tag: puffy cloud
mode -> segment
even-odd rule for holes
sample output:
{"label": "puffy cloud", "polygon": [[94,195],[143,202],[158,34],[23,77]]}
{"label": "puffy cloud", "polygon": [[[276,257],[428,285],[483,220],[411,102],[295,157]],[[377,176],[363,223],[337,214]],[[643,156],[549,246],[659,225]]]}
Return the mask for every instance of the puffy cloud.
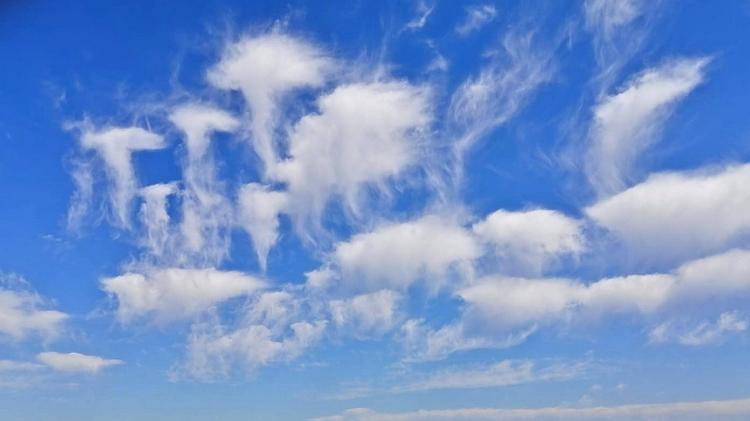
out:
{"label": "puffy cloud", "polygon": [[[84,124],[80,138],[80,144],[83,148],[95,150],[105,164],[107,174],[111,183],[110,202],[116,223],[123,227],[130,227],[130,209],[131,203],[137,191],[137,184],[131,157],[133,152],[162,149],[166,146],[162,136],[138,127],[106,127],[99,130]],[[79,171],[74,172],[74,178],[78,187],[83,187],[79,199],[84,199],[90,196],[90,173]],[[75,214],[81,214],[80,206],[82,202],[78,201],[73,212]]]}
{"label": "puffy cloud", "polygon": [[121,322],[127,323],[138,317],[151,317],[159,324],[194,317],[216,305],[229,299],[250,294],[264,287],[264,282],[251,276],[235,271],[221,271],[214,269],[192,269],[170,268],[168,269],[155,269],[144,273],[128,273],[115,277],[102,279],[101,284],[103,290],[117,299],[117,316]]}
{"label": "puffy cloud", "polygon": [[[494,276],[485,277],[456,292],[463,304],[460,316],[457,320],[435,330],[420,321],[410,320],[402,327],[403,339],[407,352],[407,360],[432,360],[441,359],[454,352],[480,348],[503,348],[521,343],[538,328],[559,323],[573,323],[598,320],[620,315],[639,315],[645,318],[654,318],[678,311],[680,303],[700,303],[713,298],[719,303],[728,301],[738,296],[750,294],[750,250],[733,250],[725,253],[689,262],[670,273],[625,276],[604,279],[588,284],[576,280],[543,278],[535,279]],[[725,323],[725,331],[736,330],[743,324]],[[694,337],[705,336],[710,329],[705,327],[695,333]]]}
{"label": "puffy cloud", "polygon": [[594,107],[594,119],[590,132],[590,144],[587,156],[586,167],[587,176],[597,193],[604,195],[615,193],[626,187],[631,179],[636,159],[657,141],[659,131],[677,103],[697,87],[704,80],[704,70],[709,60],[708,58],[690,58],[670,61],[660,66],[648,69],[629,81],[618,93],[604,98]]}
{"label": "puffy cloud", "polygon": [[228,254],[229,244],[229,232],[233,222],[232,207],[223,190],[223,186],[217,179],[214,159],[210,149],[211,135],[216,132],[231,132],[237,130],[239,123],[235,118],[225,112],[203,104],[189,104],[177,107],[168,118],[183,132],[187,152],[187,156],[183,166],[183,180],[185,188],[182,194],[182,210],[181,237],[174,257],[181,263],[194,263],[196,259],[205,264],[217,264]]}
{"label": "puffy cloud", "polygon": [[710,419],[741,420],[750,415],[750,399],[739,399],[736,400],[684,402],[641,404],[577,408],[573,407],[524,408],[512,409],[488,408],[473,408],[430,410],[396,413],[381,413],[363,408],[350,409],[339,415],[312,419],[316,421],[421,421],[444,420],[484,421],[497,420],[551,420],[570,419],[645,420],[661,419],[666,420],[701,420]]}
{"label": "puffy cloud", "polygon": [[375,291],[383,288],[404,289],[416,281],[426,279],[430,288],[438,288],[445,282],[452,269],[469,270],[471,261],[481,255],[481,248],[470,232],[448,219],[432,215],[428,215],[417,220],[382,226],[373,231],[356,235],[346,242],[338,243],[333,253],[332,259],[336,267],[340,269],[342,280],[346,287],[354,290]]}
{"label": "puffy cloud", "polygon": [[595,222],[610,231],[625,244],[630,254],[645,262],[658,263],[678,261],[720,251],[734,242],[750,234],[750,192],[746,187],[750,182],[750,165],[733,166],[717,171],[704,171],[689,173],[672,172],[653,175],[643,182],[623,192],[601,201],[586,209],[587,215]]}
{"label": "puffy cloud", "polygon": [[578,255],[586,248],[581,223],[556,211],[541,209],[535,209],[521,212],[511,212],[503,210],[496,211],[474,225],[473,230],[482,240],[491,245],[496,255],[500,258],[503,272],[529,272],[537,274],[541,273],[545,267],[558,258],[565,255]]}
{"label": "puffy cloud", "polygon": [[272,171],[278,158],[274,143],[273,132],[277,117],[279,102],[284,96],[295,89],[319,86],[324,83],[326,76],[332,69],[333,63],[320,49],[303,40],[276,32],[272,32],[255,36],[247,36],[227,46],[219,62],[208,71],[208,80],[215,86],[222,89],[241,91],[250,107],[252,115],[252,141],[256,152],[264,164],[267,172]]}
{"label": "puffy cloud", "polygon": [[691,327],[680,326],[674,321],[660,324],[653,328],[649,333],[649,337],[652,343],[676,342],[683,345],[694,346],[700,346],[718,343],[722,341],[727,334],[743,332],[747,330],[748,326],[748,321],[740,316],[739,312],[723,312],[715,322],[703,321]]}
{"label": "puffy cloud", "polygon": [[268,252],[278,239],[279,221],[279,215],[287,206],[287,195],[283,192],[270,190],[266,187],[256,183],[250,183],[242,187],[239,192],[238,205],[239,210],[237,217],[239,224],[251,237],[260,266],[265,271]]}
{"label": "puffy cloud", "polygon": [[77,373],[96,374],[105,368],[117,365],[123,364],[123,361],[116,359],[106,359],[96,356],[86,355],[73,352],[69,353],[47,352],[42,352],[36,357],[39,361],[57,371],[73,373]]}
{"label": "puffy cloud", "polygon": [[430,105],[427,91],[403,82],[374,82],[343,85],[318,100],[319,113],[304,116],[289,132],[289,158],[280,163],[273,175],[277,180],[287,184],[291,211],[299,224],[317,221],[331,197],[336,194],[344,199],[346,210],[356,213],[363,188],[367,185],[378,187],[410,166],[419,162],[421,135],[430,121]]}
{"label": "puffy cloud", "polygon": [[399,320],[397,309],[401,296],[398,292],[388,290],[382,290],[372,293],[358,295],[352,298],[331,300],[329,306],[332,321],[339,328],[350,331],[357,337],[377,336],[389,331]]}
{"label": "puffy cloud", "polygon": [[[61,331],[63,323],[68,318],[67,314],[54,310],[47,309],[49,306],[42,297],[35,293],[22,288],[25,282],[19,278],[4,276],[0,276],[0,313],[0,336],[5,336],[13,340],[20,340],[32,335],[38,335],[46,339],[51,339],[58,335]],[[16,288],[13,284],[18,284]]]}
{"label": "puffy cloud", "polygon": [[490,4],[482,5],[471,6],[466,8],[466,16],[463,22],[458,25],[455,30],[461,36],[466,36],[480,29],[495,19],[497,12],[496,8]]}

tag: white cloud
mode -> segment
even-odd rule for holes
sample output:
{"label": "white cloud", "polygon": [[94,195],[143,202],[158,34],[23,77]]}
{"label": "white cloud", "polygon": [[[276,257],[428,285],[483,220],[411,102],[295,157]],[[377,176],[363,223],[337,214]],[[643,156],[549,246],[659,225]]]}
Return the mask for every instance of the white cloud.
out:
{"label": "white cloud", "polygon": [[283,192],[270,190],[265,186],[255,183],[249,183],[240,189],[238,200],[239,211],[237,217],[239,224],[251,237],[260,266],[265,271],[268,252],[278,239],[279,221],[279,215],[287,206],[287,195]]}
{"label": "white cloud", "polygon": [[727,334],[745,332],[748,327],[748,321],[740,316],[738,312],[723,312],[715,322],[703,321],[694,326],[688,327],[679,325],[675,322],[666,322],[658,325],[649,331],[649,337],[652,343],[676,342],[683,345],[694,346],[700,346],[719,343],[724,339]]}
{"label": "white cloud", "polygon": [[383,290],[372,293],[358,295],[352,298],[331,300],[329,304],[329,309],[333,323],[340,328],[351,332],[356,337],[364,338],[381,335],[392,329],[399,319],[398,305],[402,298],[399,293],[389,290]]}
{"label": "white cloud", "polygon": [[229,244],[229,231],[233,223],[232,207],[224,192],[223,186],[217,179],[214,159],[210,149],[211,135],[216,132],[234,132],[240,124],[231,114],[203,104],[188,104],[179,107],[173,111],[169,118],[183,133],[187,152],[187,156],[183,165],[183,182],[185,187],[182,193],[182,207],[181,240],[174,246],[177,250],[174,257],[182,264],[198,262],[209,265],[217,264],[228,254]]}
{"label": "white cloud", "polygon": [[[131,156],[133,152],[162,149],[166,146],[162,136],[138,127],[108,127],[96,129],[84,123],[80,138],[80,143],[83,148],[95,150],[105,164],[106,172],[111,183],[110,192],[110,203],[116,224],[126,228],[130,226],[130,213],[132,200],[137,192],[137,183],[133,167]],[[84,200],[90,195],[91,182],[86,177],[91,177],[90,173],[75,171],[74,177],[78,186],[84,188],[79,194],[79,199]],[[74,202],[73,214],[80,214],[81,201]]]}
{"label": "white cloud", "polygon": [[740,420],[750,416],[750,399],[740,399],[736,400],[684,402],[588,407],[584,408],[566,407],[522,408],[512,409],[490,408],[473,408],[430,410],[419,410],[411,412],[393,413],[379,413],[370,409],[358,408],[345,411],[340,415],[312,419],[316,421],[421,421],[444,420],[484,421],[497,420],[549,420],[572,419],[643,420],[705,420],[709,419]]}
{"label": "white cloud", "polygon": [[168,197],[177,193],[178,188],[176,183],[161,183],[150,185],[142,188],[140,193],[143,199],[139,215],[141,222],[146,230],[143,242],[153,255],[160,256],[164,255],[167,247],[171,247],[175,245],[170,244],[174,234],[171,230],[167,202]]}
{"label": "white cloud", "polygon": [[481,254],[481,248],[470,232],[449,219],[431,215],[413,221],[382,226],[371,232],[354,235],[348,242],[337,243],[332,258],[336,267],[340,269],[342,280],[346,287],[354,290],[375,291],[383,288],[404,289],[416,281],[424,279],[430,289],[437,289],[446,282],[453,269],[465,271],[470,269],[470,262]]}
{"label": "white cloud", "polygon": [[[588,284],[577,280],[544,278],[535,279],[494,276],[485,277],[456,292],[463,304],[460,316],[457,320],[437,329],[430,328],[419,321],[410,320],[402,327],[408,360],[434,360],[443,358],[454,352],[480,348],[503,348],[521,343],[538,328],[558,324],[574,324],[619,316],[634,315],[649,319],[679,312],[680,305],[701,303],[711,299],[719,303],[750,294],[750,250],[733,250],[725,253],[690,262],[669,273],[625,276],[604,279]],[[725,329],[738,328],[741,324],[726,323]]]}
{"label": "white cloud", "polygon": [[343,85],[318,100],[319,113],[306,115],[292,128],[289,137],[289,158],[279,164],[273,177],[288,185],[290,209],[300,228],[307,222],[316,223],[333,195],[343,198],[345,210],[356,214],[364,186],[382,188],[389,179],[398,175],[408,167],[419,163],[422,135],[431,118],[429,96],[426,90],[401,82],[375,82]]}
{"label": "white cloud", "polygon": [[505,273],[524,273],[541,274],[548,265],[564,255],[578,255],[584,251],[585,245],[581,223],[556,211],[540,209],[515,212],[500,210],[494,212],[473,226],[474,233],[493,248],[495,255],[500,258],[501,270]]}
{"label": "white cloud", "polygon": [[326,76],[332,69],[333,63],[320,49],[303,40],[276,32],[253,36],[247,36],[227,46],[220,60],[208,73],[208,81],[218,88],[241,91],[250,107],[252,120],[251,127],[253,147],[265,166],[266,173],[273,171],[278,158],[273,135],[277,122],[279,103],[286,94],[298,88],[319,86],[324,83]]}
{"label": "white cloud", "polygon": [[648,263],[669,263],[720,251],[750,233],[750,191],[746,188],[750,183],[750,165],[728,167],[718,171],[705,171],[690,173],[661,173],[650,176],[646,181],[612,197],[601,201],[586,209],[586,213],[593,221],[610,231],[625,244],[630,255]]}
{"label": "white cloud", "polygon": [[[0,279],[0,335],[15,340],[23,339],[31,335],[38,335],[45,339],[51,339],[59,335],[62,329],[63,322],[68,319],[68,315],[58,311],[48,309],[49,305],[44,299],[37,294],[22,288],[26,282],[21,279],[2,275]],[[18,283],[18,287],[13,286]]]}
{"label": "white cloud", "polygon": [[259,367],[279,361],[290,361],[298,357],[318,340],[325,329],[326,323],[322,321],[309,322],[305,321],[299,321],[289,324],[284,332],[275,332],[270,328],[262,324],[247,324],[230,331],[218,323],[203,323],[194,325],[189,340],[186,360],[182,369],[183,375],[205,381],[224,378],[230,375],[232,368],[238,365],[244,368],[246,372],[251,372]]}
{"label": "white cloud", "polygon": [[406,29],[413,31],[421,30],[426,24],[428,20],[434,9],[434,5],[428,5],[426,1],[420,0],[416,2],[416,9],[417,15],[410,21],[406,25]]}
{"label": "white cloud", "polygon": [[589,136],[590,144],[586,159],[586,173],[595,190],[602,196],[618,192],[627,186],[632,178],[637,158],[652,146],[658,139],[659,131],[677,103],[702,83],[709,58],[694,58],[674,60],[653,68],[648,69],[629,81],[618,93],[604,98],[594,107],[594,118]]}
{"label": "white cloud", "polygon": [[497,12],[496,8],[490,4],[482,5],[470,6],[466,8],[466,16],[463,22],[456,27],[456,32],[461,36],[466,36],[480,29],[495,19]]}
{"label": "white cloud", "polygon": [[423,378],[395,388],[393,392],[405,392],[447,389],[470,389],[500,387],[547,381],[565,381],[579,376],[587,369],[587,364],[583,362],[575,363],[556,363],[540,366],[532,360],[504,360],[496,363],[469,367],[452,368],[440,370]]}
{"label": "white cloud", "polygon": [[57,371],[63,372],[76,373],[96,374],[107,367],[123,364],[123,361],[116,359],[106,359],[96,356],[86,355],[73,352],[69,353],[47,352],[42,352],[36,357],[39,361]]}
{"label": "white cloud", "polygon": [[454,132],[458,133],[458,139],[455,146],[459,161],[463,154],[467,150],[479,139],[493,129],[505,123],[521,109],[539,87],[550,80],[554,69],[550,54],[543,48],[534,44],[534,33],[518,34],[512,33],[504,37],[501,50],[493,54],[490,63],[483,67],[477,76],[468,79],[460,85],[452,95],[448,112],[448,118]]}
{"label": "white cloud", "polygon": [[235,271],[221,271],[214,269],[190,269],[171,268],[167,269],[156,269],[143,273],[128,273],[115,277],[101,279],[102,289],[117,299],[117,315],[120,322],[127,323],[139,317],[151,317],[156,323],[164,323],[194,317],[218,304],[229,299],[250,294],[264,287],[264,282],[251,276]]}

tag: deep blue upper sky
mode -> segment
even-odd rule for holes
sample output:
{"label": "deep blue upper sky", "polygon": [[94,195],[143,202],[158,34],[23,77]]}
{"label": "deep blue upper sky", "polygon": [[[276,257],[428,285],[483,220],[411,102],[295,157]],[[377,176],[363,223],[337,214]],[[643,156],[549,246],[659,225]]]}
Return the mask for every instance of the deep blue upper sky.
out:
{"label": "deep blue upper sky", "polygon": [[[716,419],[718,409],[739,419],[750,414],[750,372],[747,357],[750,316],[750,42],[750,3],[744,1],[443,2],[439,1],[327,2],[157,1],[9,1],[0,5],[0,402],[5,419],[301,419],[338,415],[340,419],[448,419],[473,408],[490,408],[484,420],[513,416],[509,409],[567,407],[571,418],[588,417],[588,408],[600,405],[623,419],[650,418],[660,410],[670,419]],[[417,409],[437,411],[418,418]],[[631,404],[656,405],[637,410]]]}

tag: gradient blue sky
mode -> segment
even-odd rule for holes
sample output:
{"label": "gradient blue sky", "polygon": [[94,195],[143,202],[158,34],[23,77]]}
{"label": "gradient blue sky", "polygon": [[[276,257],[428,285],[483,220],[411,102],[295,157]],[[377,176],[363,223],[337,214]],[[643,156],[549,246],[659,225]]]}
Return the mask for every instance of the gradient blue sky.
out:
{"label": "gradient blue sky", "polygon": [[750,312],[750,2],[604,0],[531,2],[365,1],[344,2],[200,1],[5,1],[0,6],[0,321],[0,418],[12,420],[225,420],[296,420],[579,419],[747,419],[750,415],[750,365],[748,359]]}

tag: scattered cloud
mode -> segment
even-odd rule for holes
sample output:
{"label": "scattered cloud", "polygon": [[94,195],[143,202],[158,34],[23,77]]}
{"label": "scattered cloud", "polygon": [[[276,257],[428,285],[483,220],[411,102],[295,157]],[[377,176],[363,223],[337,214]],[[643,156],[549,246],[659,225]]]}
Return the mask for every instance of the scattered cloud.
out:
{"label": "scattered cloud", "polygon": [[255,277],[234,271],[222,271],[214,269],[194,269],[170,268],[149,270],[145,273],[128,273],[114,277],[101,279],[102,289],[117,300],[117,316],[121,323],[128,323],[138,318],[147,318],[159,323],[165,323],[192,318],[231,298],[246,296],[264,287],[265,283]]}
{"label": "scattered cloud", "polygon": [[0,275],[0,337],[16,341],[32,336],[37,336],[47,340],[55,338],[62,332],[64,322],[70,317],[66,314],[56,310],[48,309],[52,306],[42,297],[28,289],[26,282],[22,278],[12,275]]}
{"label": "scattered cloud", "polygon": [[458,25],[455,30],[457,34],[464,37],[480,29],[494,20],[497,14],[497,11],[494,5],[488,4],[483,5],[471,6],[466,8],[466,16],[463,22]]}
{"label": "scattered cloud", "polygon": [[726,335],[733,333],[738,333],[746,331],[748,327],[748,321],[740,316],[739,312],[726,312],[721,314],[715,322],[707,321],[703,321],[691,327],[686,327],[674,321],[660,324],[653,328],[649,333],[649,337],[652,343],[657,343],[676,342],[682,345],[695,346],[700,346],[716,344],[722,341]]}
{"label": "scattered cloud", "polygon": [[57,371],[69,373],[76,373],[95,374],[99,373],[102,369],[113,366],[123,364],[123,361],[116,359],[106,359],[96,356],[86,355],[73,352],[69,353],[49,352],[43,352],[38,354],[37,358],[41,363],[46,365]]}
{"label": "scattered cloud", "polygon": [[740,399],[736,400],[684,402],[641,404],[614,406],[602,406],[581,408],[567,407],[525,408],[511,409],[489,408],[474,408],[431,410],[419,410],[411,412],[393,413],[383,413],[363,408],[349,409],[340,415],[311,419],[317,421],[416,421],[449,420],[483,421],[496,420],[530,420],[589,419],[625,420],[651,420],[655,418],[667,420],[698,420],[713,419],[740,420],[750,415],[750,399]]}
{"label": "scattered cloud", "polygon": [[401,293],[389,290],[383,290],[372,293],[363,294],[347,299],[334,299],[329,302],[329,308],[332,322],[340,329],[351,332],[355,337],[364,338],[381,335],[392,329],[399,320],[398,305],[402,299]]}
{"label": "scattered cloud", "polygon": [[658,140],[659,132],[677,103],[704,81],[704,70],[710,59],[704,57],[673,60],[654,68],[647,69],[629,81],[617,93],[600,100],[593,110],[594,118],[589,136],[590,144],[586,161],[586,174],[591,184],[601,197],[620,191],[630,184],[636,164],[636,159],[651,147]]}
{"label": "scattered cloud", "polygon": [[714,169],[707,169],[691,172],[670,172],[653,174],[643,182],[587,208],[586,213],[595,223],[605,228],[626,246],[628,254],[642,263],[667,263],[678,262],[723,250],[750,234],[750,192],[745,188],[750,182],[750,164]]}

